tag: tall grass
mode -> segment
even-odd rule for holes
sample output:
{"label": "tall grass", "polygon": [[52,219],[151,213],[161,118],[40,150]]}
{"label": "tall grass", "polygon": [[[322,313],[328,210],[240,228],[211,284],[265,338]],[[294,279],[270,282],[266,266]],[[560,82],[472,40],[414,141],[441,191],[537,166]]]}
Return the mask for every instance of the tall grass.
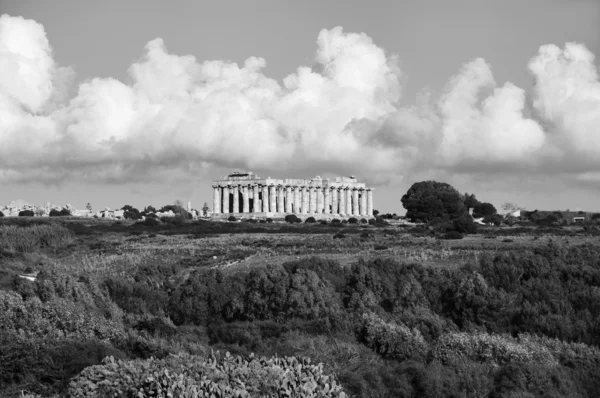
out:
{"label": "tall grass", "polygon": [[46,248],[51,248],[55,249],[69,244],[73,241],[73,237],[69,230],[61,225],[52,223],[46,224],[36,224],[27,226],[7,225],[0,225],[0,249],[9,252],[32,253],[37,252],[41,249]]}

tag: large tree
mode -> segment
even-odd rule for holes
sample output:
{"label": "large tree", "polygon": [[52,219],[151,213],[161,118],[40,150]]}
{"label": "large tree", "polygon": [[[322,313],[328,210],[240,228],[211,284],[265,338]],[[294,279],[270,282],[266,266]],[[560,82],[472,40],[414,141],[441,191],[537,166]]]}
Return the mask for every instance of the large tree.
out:
{"label": "large tree", "polygon": [[473,217],[476,218],[490,217],[496,214],[497,212],[496,208],[491,203],[485,202],[478,202],[473,209]]}
{"label": "large tree", "polygon": [[413,184],[401,200],[403,207],[407,210],[406,217],[414,221],[420,221],[427,222],[436,219],[442,219],[453,220],[468,215],[463,196],[454,188],[450,185],[446,183],[434,181],[424,181]]}

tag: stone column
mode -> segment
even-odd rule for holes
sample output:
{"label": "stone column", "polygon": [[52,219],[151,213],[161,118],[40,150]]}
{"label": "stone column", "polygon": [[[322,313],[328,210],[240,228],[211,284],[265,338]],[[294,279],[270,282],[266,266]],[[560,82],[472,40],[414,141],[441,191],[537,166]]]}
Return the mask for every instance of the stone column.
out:
{"label": "stone column", "polygon": [[213,198],[213,214],[217,214],[221,213],[220,187],[216,185],[212,187],[214,188]]}
{"label": "stone column", "polygon": [[322,213],[323,206],[322,191],[322,187],[317,187],[316,190],[316,200],[315,198],[316,204],[315,213]]}
{"label": "stone column", "polygon": [[294,214],[298,214],[299,212],[299,191],[298,186],[294,186],[292,187],[293,205],[293,209],[292,209]]}
{"label": "stone column", "polygon": [[281,213],[285,212],[284,207],[284,187],[280,184],[277,188],[277,213]]}
{"label": "stone column", "polygon": [[367,213],[368,217],[373,217],[373,189],[369,188],[367,188]]}
{"label": "stone column", "polygon": [[360,214],[363,216],[368,216],[367,207],[367,194],[365,189],[361,189],[360,209]]}
{"label": "stone column", "polygon": [[307,214],[309,210],[309,195],[308,188],[304,185],[301,189],[302,203],[301,208],[302,214]]}
{"label": "stone column", "polygon": [[331,207],[330,209],[331,201],[331,187],[328,186],[324,188],[324,214],[331,214]]}
{"label": "stone column", "polygon": [[333,187],[331,193],[331,214],[339,214],[338,194],[338,189],[337,187]]}
{"label": "stone column", "polygon": [[270,212],[276,212],[276,199],[277,199],[276,195],[276,191],[277,187],[275,185],[271,185],[269,188],[269,208]]}
{"label": "stone column", "polygon": [[227,214],[228,212],[229,214],[229,186],[224,186],[223,189],[222,204],[223,202],[223,213]]}
{"label": "stone column", "polygon": [[285,212],[288,213],[292,213],[292,205],[293,199],[291,187],[292,186],[288,185],[285,188]]}
{"label": "stone column", "polygon": [[246,185],[245,184],[242,188],[243,209],[243,213],[249,213],[249,195],[248,186]]}
{"label": "stone column", "polygon": [[232,189],[233,199],[233,213],[239,213],[239,186],[237,185],[233,185]]}
{"label": "stone column", "polygon": [[261,212],[261,202],[259,198],[260,188],[257,184],[253,186],[253,213],[257,213]]}
{"label": "stone column", "polygon": [[346,215],[351,215],[352,213],[352,187],[348,187],[346,191]]}
{"label": "stone column", "polygon": [[263,193],[262,194],[262,211],[265,213],[269,212],[269,207],[270,203],[269,196],[269,188],[267,185],[263,185],[262,188]]}
{"label": "stone column", "polygon": [[352,211],[354,215],[360,215],[359,208],[359,201],[358,190],[359,189],[355,188],[353,190],[353,196],[352,200],[353,202],[353,206]]}
{"label": "stone column", "polygon": [[316,203],[317,205],[316,198],[316,192],[315,187],[309,187],[309,213],[315,213],[316,209]]}
{"label": "stone column", "polygon": [[346,212],[345,207],[346,209],[345,203],[346,205],[345,187],[340,187],[339,190],[339,196],[338,194],[339,200],[339,214],[344,214],[344,216]]}

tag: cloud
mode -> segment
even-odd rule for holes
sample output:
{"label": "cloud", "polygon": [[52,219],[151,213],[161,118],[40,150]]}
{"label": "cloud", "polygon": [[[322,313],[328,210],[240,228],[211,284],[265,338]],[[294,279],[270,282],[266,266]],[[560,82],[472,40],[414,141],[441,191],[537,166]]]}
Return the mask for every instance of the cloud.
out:
{"label": "cloud", "polygon": [[129,67],[128,84],[112,78],[93,78],[80,83],[74,98],[67,97],[74,70],[56,65],[43,26],[31,20],[3,15],[0,19],[0,181],[81,179],[121,182],[134,178],[149,181],[164,178],[166,169],[190,174],[201,168],[218,167],[294,172],[304,175],[328,173],[354,173],[364,175],[376,183],[396,182],[405,176],[437,171],[471,173],[522,168],[534,171],[569,160],[571,167],[579,172],[600,172],[595,162],[600,146],[600,88],[592,54],[582,45],[570,43],[562,50],[554,46],[543,46],[528,66],[537,83],[532,98],[534,114],[525,117],[528,100],[524,90],[508,82],[498,86],[488,63],[480,57],[466,63],[448,83],[439,99],[423,89],[414,105],[400,106],[405,76],[398,64],[398,57],[387,53],[364,34],[347,33],[340,27],[322,30],[318,36],[313,67],[302,66],[279,82],[264,75],[265,59],[250,56],[242,65],[223,61],[200,61],[190,55],[180,56],[169,53],[162,38],[147,43],[140,59]]}
{"label": "cloud", "polygon": [[554,45],[545,45],[540,48],[538,55],[531,60],[528,66],[530,71],[535,77],[534,99],[533,104],[541,119],[551,126],[551,136],[552,145],[560,149],[567,156],[598,163],[597,159],[600,152],[600,83],[594,62],[594,55],[582,45],[574,43],[568,43],[563,50]]}

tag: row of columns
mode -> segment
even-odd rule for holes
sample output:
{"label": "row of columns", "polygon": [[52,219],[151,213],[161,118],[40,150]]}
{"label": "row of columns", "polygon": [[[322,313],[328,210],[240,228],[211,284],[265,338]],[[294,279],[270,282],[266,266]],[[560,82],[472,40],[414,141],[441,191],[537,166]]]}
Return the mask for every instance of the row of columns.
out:
{"label": "row of columns", "polygon": [[215,214],[230,213],[230,194],[232,194],[233,202],[233,213],[239,213],[240,206],[239,199],[241,191],[242,201],[242,213],[250,213],[250,192],[252,192],[253,205],[252,213],[264,213],[271,212],[295,214],[338,214],[364,216],[373,216],[373,190],[369,188],[335,187],[310,187],[271,185],[250,185],[235,185],[219,186],[213,186],[214,190],[213,201],[213,210]]}

